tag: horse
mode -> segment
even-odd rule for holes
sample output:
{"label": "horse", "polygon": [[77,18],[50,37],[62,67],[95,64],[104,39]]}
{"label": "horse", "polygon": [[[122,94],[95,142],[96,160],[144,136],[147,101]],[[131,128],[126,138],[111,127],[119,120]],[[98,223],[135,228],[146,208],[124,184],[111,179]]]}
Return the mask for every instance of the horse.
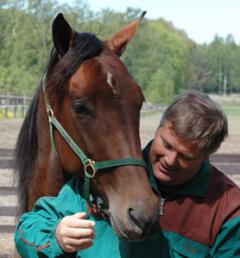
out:
{"label": "horse", "polygon": [[97,207],[109,222],[120,237],[133,240],[144,238],[154,233],[158,227],[158,220],[159,202],[151,187],[142,157],[139,130],[140,111],[144,98],[141,88],[134,80],[121,60],[120,57],[129,42],[134,36],[144,15],[144,13],[137,19],[121,29],[109,40],[100,40],[96,35],[89,33],[81,33],[74,30],[62,14],[58,14],[52,24],[52,30],[53,48],[47,65],[21,128],[16,145],[16,170],[18,178],[19,214],[30,211],[37,199],[43,196],[56,196],[64,184],[75,175],[79,175],[84,184],[84,195],[90,207]]}

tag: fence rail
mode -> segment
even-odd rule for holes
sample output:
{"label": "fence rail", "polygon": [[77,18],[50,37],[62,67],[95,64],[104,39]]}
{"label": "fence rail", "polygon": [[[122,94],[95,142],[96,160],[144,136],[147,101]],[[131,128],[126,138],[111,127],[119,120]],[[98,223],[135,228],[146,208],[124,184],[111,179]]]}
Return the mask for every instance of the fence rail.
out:
{"label": "fence rail", "polygon": [[5,94],[7,95],[0,95],[0,118],[14,118],[23,117],[26,113],[30,104],[32,97],[26,96],[27,95],[21,96],[11,95]]}

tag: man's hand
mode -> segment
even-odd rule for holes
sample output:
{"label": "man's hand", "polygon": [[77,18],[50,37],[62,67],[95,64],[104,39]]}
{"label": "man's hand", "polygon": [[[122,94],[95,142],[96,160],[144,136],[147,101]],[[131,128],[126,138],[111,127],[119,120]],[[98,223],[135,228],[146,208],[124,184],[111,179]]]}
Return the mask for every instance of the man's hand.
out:
{"label": "man's hand", "polygon": [[95,237],[95,232],[94,225],[95,227],[95,222],[88,220],[84,219],[86,218],[86,213],[76,213],[76,214],[69,216],[64,217],[60,222],[57,227],[56,230],[56,238],[59,244],[64,251],[69,253],[76,252],[76,251],[88,248],[92,246],[94,237]]}

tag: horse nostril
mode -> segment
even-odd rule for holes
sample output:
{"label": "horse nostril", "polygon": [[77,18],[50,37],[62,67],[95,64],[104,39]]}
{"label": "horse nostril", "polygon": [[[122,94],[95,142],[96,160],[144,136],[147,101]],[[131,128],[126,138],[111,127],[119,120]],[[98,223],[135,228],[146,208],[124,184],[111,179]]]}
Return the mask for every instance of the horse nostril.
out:
{"label": "horse nostril", "polygon": [[132,221],[142,230],[144,229],[145,225],[144,221],[141,219],[141,215],[140,217],[137,211],[132,208],[129,208],[128,211],[129,216]]}
{"label": "horse nostril", "polygon": [[143,238],[147,236],[155,233],[158,229],[158,220],[154,220],[141,210],[135,209],[131,207],[132,208],[128,208],[128,214],[131,221],[137,226],[138,230],[140,230]]}

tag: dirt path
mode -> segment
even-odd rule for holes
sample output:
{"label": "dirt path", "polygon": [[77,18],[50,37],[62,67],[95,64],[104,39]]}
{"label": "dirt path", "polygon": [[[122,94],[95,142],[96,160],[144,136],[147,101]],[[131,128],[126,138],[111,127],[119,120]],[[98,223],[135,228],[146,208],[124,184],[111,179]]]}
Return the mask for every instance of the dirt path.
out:
{"label": "dirt path", "polygon": [[17,140],[17,136],[19,132],[22,122],[22,120],[20,119],[18,120],[0,120],[0,148],[13,149],[15,148],[16,140]]}

